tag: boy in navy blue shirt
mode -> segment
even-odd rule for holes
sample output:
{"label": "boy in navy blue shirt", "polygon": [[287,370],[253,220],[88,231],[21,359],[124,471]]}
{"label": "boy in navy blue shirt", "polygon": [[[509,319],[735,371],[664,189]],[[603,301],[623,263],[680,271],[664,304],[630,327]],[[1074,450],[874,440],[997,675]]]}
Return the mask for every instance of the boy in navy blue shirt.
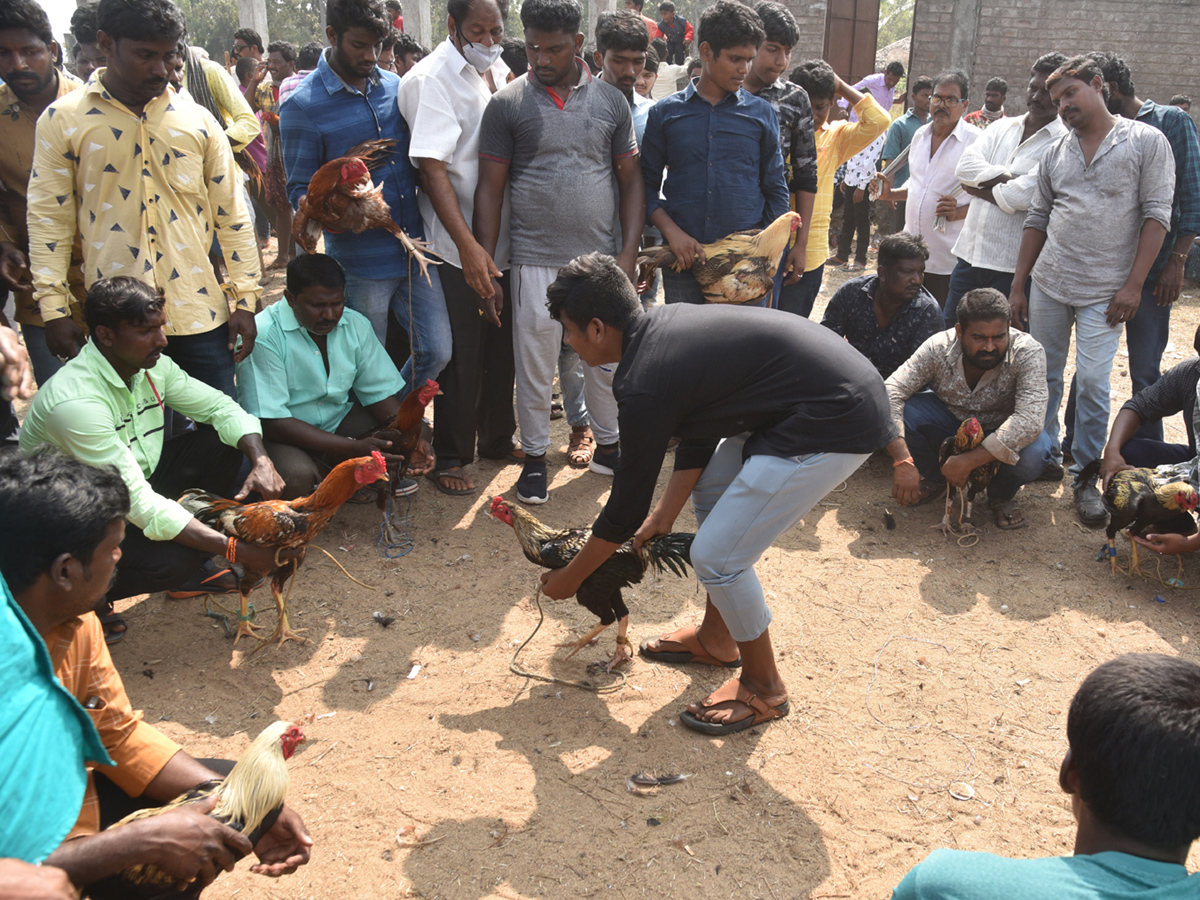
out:
{"label": "boy in navy blue shirt", "polygon": [[[789,198],[780,146],[778,118],[770,103],[743,90],[742,85],[765,34],[760,19],[751,9],[733,0],[720,0],[701,15],[699,54],[702,65],[700,78],[685,89],[658,102],[650,112],[641,149],[648,221],[659,228],[684,271],[662,270],[666,302],[704,303],[704,297],[689,269],[694,261],[703,259],[701,244],[717,241],[736,231],[762,228],[789,210]],[[665,199],[659,197],[661,185]]]}

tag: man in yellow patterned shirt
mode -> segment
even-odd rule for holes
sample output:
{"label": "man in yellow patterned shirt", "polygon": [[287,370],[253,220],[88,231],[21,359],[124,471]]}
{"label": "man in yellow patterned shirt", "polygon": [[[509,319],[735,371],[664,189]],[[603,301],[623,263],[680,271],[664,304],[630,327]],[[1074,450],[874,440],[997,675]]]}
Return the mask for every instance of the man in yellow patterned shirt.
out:
{"label": "man in yellow patterned shirt", "polygon": [[[223,129],[206,109],[168,87],[167,76],[175,64],[185,26],[183,15],[170,0],[101,0],[98,39],[108,61],[84,87],[53,103],[39,121],[29,196],[30,257],[35,290],[51,351],[71,357],[77,350],[73,334],[61,321],[67,314],[66,272],[69,264],[69,243],[77,224],[83,240],[85,282],[115,275],[135,276],[162,291],[166,300],[168,355],[192,376],[234,397],[234,346],[240,336],[239,360],[250,354],[256,333],[253,314],[261,292],[257,249],[228,140]],[[230,278],[220,285],[207,256],[215,232]]]}

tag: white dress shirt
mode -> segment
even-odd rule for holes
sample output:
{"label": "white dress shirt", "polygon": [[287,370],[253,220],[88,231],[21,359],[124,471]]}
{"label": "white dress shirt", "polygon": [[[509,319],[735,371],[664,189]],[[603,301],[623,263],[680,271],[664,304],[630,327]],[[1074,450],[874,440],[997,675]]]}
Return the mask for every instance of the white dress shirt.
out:
{"label": "white dress shirt", "polygon": [[[414,166],[421,157],[446,162],[449,179],[456,194],[461,212],[469,227],[472,223],[474,195],[478,179],[480,128],[484,110],[493,96],[485,80],[447,38],[431,54],[420,61],[401,80],[398,95],[398,106],[411,131],[409,154]],[[426,234],[434,250],[453,266],[463,267],[457,247],[437,215],[428,195],[423,190],[417,197]],[[499,269],[509,268],[509,205],[507,188],[494,260]],[[511,70],[498,58],[489,71],[497,88],[503,87]]]}
{"label": "white dress shirt", "polygon": [[1028,114],[993,122],[982,137],[964,151],[956,167],[956,178],[966,186],[976,187],[1004,174],[1013,179],[992,188],[995,204],[979,198],[970,206],[961,233],[953,248],[954,254],[974,267],[1003,272],[1014,272],[1024,227],[1025,216],[1037,187],[1039,161],[1049,146],[1067,130],[1058,116],[1026,140],[1021,140]]}
{"label": "white dress shirt", "polygon": [[[947,221],[944,233],[935,230],[936,208],[941,196],[947,194],[959,183],[955,173],[955,168],[966,149],[984,136],[984,132],[960,119],[953,130],[941,144],[936,153],[931,156],[933,121],[923,126],[913,135],[909,157],[910,178],[906,184],[907,194],[905,228],[909,233],[922,236],[929,247],[930,257],[926,264],[927,274],[950,275],[958,262],[952,250],[964,224],[964,220]],[[958,197],[957,204],[963,206],[971,201],[972,197],[964,192]]]}

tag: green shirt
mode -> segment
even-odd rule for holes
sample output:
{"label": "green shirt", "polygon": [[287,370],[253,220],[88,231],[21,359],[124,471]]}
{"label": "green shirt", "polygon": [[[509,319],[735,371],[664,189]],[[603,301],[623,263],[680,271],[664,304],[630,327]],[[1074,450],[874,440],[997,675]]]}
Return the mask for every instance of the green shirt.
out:
{"label": "green shirt", "polygon": [[90,466],[114,466],[127,484],[132,502],[128,520],[153,540],[173,540],[187,525],[193,516],[176,502],[155,492],[148,482],[161,457],[165,404],[196,421],[213,425],[224,443],[233,447],[247,434],[261,435],[261,424],[224,394],[189,376],[164,354],[151,370],[138,370],[128,387],[91,341],[36,393],[21,432],[20,448],[27,453],[42,444],[52,444]]}
{"label": "green shirt", "polygon": [[346,308],[338,324],[327,337],[328,373],[318,347],[308,330],[300,325],[287,301],[280,301],[256,314],[257,335],[254,352],[237,366],[239,401],[246,410],[261,419],[295,418],[333,434],[352,407],[351,389],[361,404],[367,407],[397,393],[405,382],[377,338],[367,317]]}
{"label": "green shirt", "polygon": [[1032,859],[1009,859],[985,853],[938,849],[911,870],[894,891],[891,900],[1182,900],[1200,898],[1200,874],[1189,875],[1186,867],[1116,852]]}

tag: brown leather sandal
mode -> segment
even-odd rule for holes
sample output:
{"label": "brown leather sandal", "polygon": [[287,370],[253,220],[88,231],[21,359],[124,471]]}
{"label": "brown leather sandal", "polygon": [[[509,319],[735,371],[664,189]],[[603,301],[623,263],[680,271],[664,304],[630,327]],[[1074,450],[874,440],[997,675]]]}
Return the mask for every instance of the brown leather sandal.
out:
{"label": "brown leather sandal", "polygon": [[572,426],[567,453],[569,466],[576,468],[587,468],[592,460],[595,448],[595,441],[589,426]]}
{"label": "brown leather sandal", "polygon": [[772,704],[745,688],[738,679],[733,679],[700,702],[700,706],[707,710],[722,704],[740,704],[748,708],[748,714],[742,718],[721,723],[706,721],[687,709],[679,716],[685,725],[699,732],[712,735],[723,735],[739,732],[760,724],[787,716],[790,710],[786,696],[779,702]]}
{"label": "brown leather sandal", "polygon": [[[718,660],[706,650],[700,640],[697,626],[685,626],[672,633],[665,633],[656,638],[643,640],[639,647],[640,654],[646,659],[658,662],[682,664],[696,663],[709,666],[733,669],[741,666],[742,662],[740,657],[731,661]],[[650,647],[652,641],[656,643],[656,647]]]}

